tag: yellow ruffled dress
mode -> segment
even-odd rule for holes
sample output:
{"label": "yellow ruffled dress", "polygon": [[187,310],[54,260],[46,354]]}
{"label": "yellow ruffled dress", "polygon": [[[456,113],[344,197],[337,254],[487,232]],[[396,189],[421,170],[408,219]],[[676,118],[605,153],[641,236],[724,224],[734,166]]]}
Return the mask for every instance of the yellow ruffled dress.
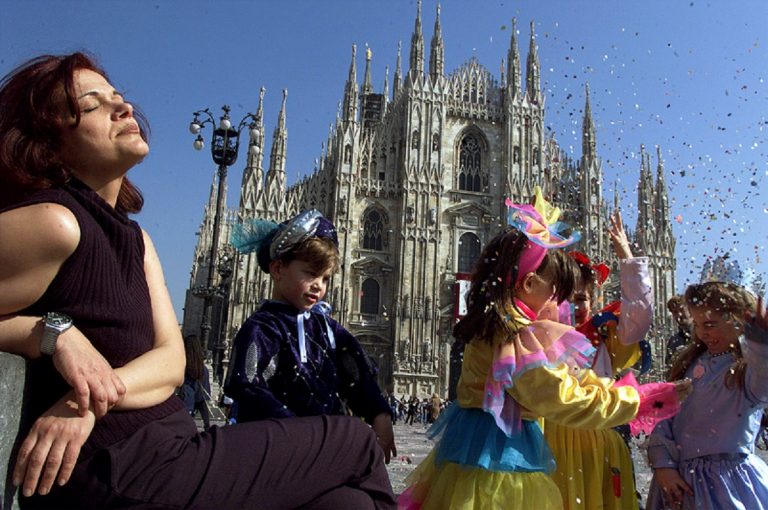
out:
{"label": "yellow ruffled dress", "polygon": [[536,420],[541,416],[574,426],[589,428],[610,427],[627,422],[635,416],[640,401],[637,391],[631,387],[611,388],[587,370],[581,383],[571,375],[566,361],[582,364],[594,354],[594,349],[585,337],[569,327],[549,321],[531,321],[515,317],[523,326],[512,342],[504,342],[500,336],[491,343],[476,339],[467,345],[457,390],[458,397],[430,430],[430,436],[439,440],[432,452],[407,479],[409,487],[398,500],[399,508],[444,510],[516,508],[527,509],[562,509],[560,491],[548,474],[554,469],[554,460]]}
{"label": "yellow ruffled dress", "polygon": [[[634,468],[630,451],[621,435],[611,428],[599,428],[567,426],[549,419],[544,422],[544,434],[555,458],[556,468],[550,475],[560,489],[563,499],[563,507],[567,510],[638,510],[638,503],[633,475]],[[615,342],[605,348],[615,357],[616,373],[635,364],[640,355],[639,346],[635,344],[628,346]],[[611,378],[600,378],[607,388],[614,382]]]}
{"label": "yellow ruffled dress", "polygon": [[[604,426],[598,428],[566,426],[553,420],[547,420],[544,424],[544,435],[553,453],[557,468],[550,474],[560,488],[565,510],[638,510],[638,504],[631,453],[620,433]],[[608,383],[621,372],[635,364],[641,358],[641,350],[638,343],[647,332],[652,322],[652,290],[648,273],[647,257],[620,260],[620,272],[622,299],[620,309],[610,305],[605,310],[612,310],[613,319],[605,317],[600,321],[603,325],[588,336],[598,347],[593,363],[593,371]]]}

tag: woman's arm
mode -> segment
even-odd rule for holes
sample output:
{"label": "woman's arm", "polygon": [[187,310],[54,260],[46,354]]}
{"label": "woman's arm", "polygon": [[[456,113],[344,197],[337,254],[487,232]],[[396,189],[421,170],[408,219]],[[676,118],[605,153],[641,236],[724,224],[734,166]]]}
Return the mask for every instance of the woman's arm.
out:
{"label": "woman's arm", "polygon": [[54,484],[63,485],[68,481],[75,466],[80,450],[93,429],[96,417],[91,410],[85,409],[85,414],[80,413],[72,391],[68,393],[36,420],[20,447],[13,472],[13,486],[21,486],[23,494],[29,497],[37,490],[39,494],[44,495],[48,493]]}
{"label": "woman's arm", "polygon": [[[66,260],[76,249],[80,240],[80,230],[76,219],[70,210],[59,204],[42,203],[11,210],[0,214],[0,350],[33,359],[40,356],[40,342],[43,330],[41,317],[18,316],[17,312],[30,306],[41,298]],[[92,401],[96,417],[102,417],[125,392],[124,386],[106,361],[74,326],[59,336],[53,356],[54,365],[75,392],[75,399],[83,416]]]}
{"label": "woman's arm", "polygon": [[153,326],[155,334],[153,348],[115,371],[126,386],[126,393],[115,408],[120,410],[139,409],[149,407],[165,401],[184,380],[185,356],[182,336],[165,282],[160,262],[153,244],[148,234],[144,232],[145,253],[144,266],[151,301]]}

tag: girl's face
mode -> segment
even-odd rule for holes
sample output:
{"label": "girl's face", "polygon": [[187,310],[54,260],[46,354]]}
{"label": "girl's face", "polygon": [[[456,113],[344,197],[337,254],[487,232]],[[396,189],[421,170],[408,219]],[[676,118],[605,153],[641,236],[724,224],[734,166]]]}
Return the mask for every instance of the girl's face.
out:
{"label": "girl's face", "polygon": [[547,303],[555,298],[556,292],[556,287],[549,275],[540,275],[534,272],[530,272],[517,285],[515,291],[516,296],[532,310],[538,314],[544,308]]}
{"label": "girl's face", "polygon": [[290,304],[302,311],[307,311],[325,296],[328,282],[332,272],[331,268],[318,272],[312,264],[299,259],[295,259],[287,263],[279,260],[272,262],[271,268],[271,274],[274,280],[273,298]]}
{"label": "girl's face", "polygon": [[143,139],[138,125],[133,116],[133,109],[102,75],[90,70],[82,69],[75,72],[74,79],[77,102],[80,109],[81,119],[78,127],[72,128],[72,119],[68,118],[63,121],[61,129],[61,146],[60,155],[62,159],[78,178],[87,181],[98,176],[109,178],[112,174],[121,175],[144,158],[149,150],[147,143]]}
{"label": "girl's face", "polygon": [[706,345],[710,354],[718,354],[730,350],[736,346],[743,327],[742,323],[734,319],[732,315],[727,313],[721,313],[705,307],[690,307],[689,310],[693,323],[696,337]]}

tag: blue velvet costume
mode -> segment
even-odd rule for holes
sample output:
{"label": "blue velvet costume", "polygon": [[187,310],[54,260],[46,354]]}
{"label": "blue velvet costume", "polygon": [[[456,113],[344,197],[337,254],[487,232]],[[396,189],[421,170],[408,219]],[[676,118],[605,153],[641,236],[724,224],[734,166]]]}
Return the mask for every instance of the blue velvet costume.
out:
{"label": "blue velvet costume", "polygon": [[234,339],[229,371],[224,391],[238,403],[238,422],[298,416],[333,415],[345,414],[344,401],[354,413],[371,423],[378,414],[391,412],[376,381],[375,372],[362,348],[353,335],[324,313],[323,307],[316,305],[311,311],[303,313],[290,304],[276,301],[266,301],[261,308],[248,318]]}

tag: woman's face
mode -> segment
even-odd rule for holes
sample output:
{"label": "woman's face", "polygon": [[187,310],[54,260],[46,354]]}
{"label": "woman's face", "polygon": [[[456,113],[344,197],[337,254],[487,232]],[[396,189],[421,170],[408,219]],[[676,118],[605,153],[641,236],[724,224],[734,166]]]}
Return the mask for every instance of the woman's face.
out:
{"label": "woman's face", "polygon": [[133,107],[123,99],[122,95],[113,88],[103,76],[91,70],[82,69],[75,72],[74,79],[77,103],[80,109],[81,119],[79,125],[73,129],[74,117],[64,119],[61,132],[61,144],[60,155],[63,161],[79,179],[86,181],[95,178],[109,178],[113,176],[121,176],[146,156],[149,149],[133,116]]}

